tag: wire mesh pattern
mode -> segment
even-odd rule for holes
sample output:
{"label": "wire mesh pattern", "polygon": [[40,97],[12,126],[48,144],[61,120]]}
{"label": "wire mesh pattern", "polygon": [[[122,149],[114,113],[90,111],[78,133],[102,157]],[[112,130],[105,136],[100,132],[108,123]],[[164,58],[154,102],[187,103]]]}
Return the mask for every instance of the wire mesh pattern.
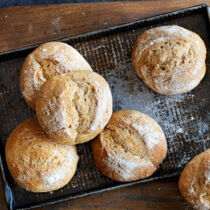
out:
{"label": "wire mesh pattern", "polygon": [[168,151],[167,156],[154,175],[148,179],[129,183],[121,183],[113,181],[101,174],[95,166],[92,157],[90,143],[81,144],[77,146],[78,152],[80,159],[76,173],[71,182],[65,187],[59,190],[47,193],[30,193],[19,187],[12,178],[7,168],[5,160],[4,149],[5,143],[11,131],[20,123],[26,119],[35,116],[35,112],[30,109],[25,103],[21,94],[19,84],[19,78],[20,70],[25,58],[33,49],[2,55],[0,57],[0,108],[1,112],[0,119],[0,149],[2,161],[1,165],[4,178],[6,195],[10,208],[17,208],[30,207],[46,203],[51,203],[67,199],[71,199],[102,191],[125,186],[141,182],[179,174],[187,162],[199,153],[210,147],[210,140],[208,127],[210,116],[209,92],[208,94],[209,85],[210,53],[207,53],[207,72],[200,85],[190,92],[181,95],[173,96],[160,95],[148,89],[137,76],[134,71],[131,59],[131,52],[134,43],[139,34],[149,28],[161,25],[176,24],[191,30],[199,34],[205,42],[208,50],[210,49],[209,34],[209,24],[207,20],[206,6],[200,6],[189,9],[182,10],[159,16],[138,21],[137,22],[116,28],[67,39],[64,41],[77,49],[87,60],[95,71],[105,77],[109,84],[112,91],[113,97],[114,111],[125,109],[133,109],[138,110],[152,117],[160,124],[164,131],[168,142]]}

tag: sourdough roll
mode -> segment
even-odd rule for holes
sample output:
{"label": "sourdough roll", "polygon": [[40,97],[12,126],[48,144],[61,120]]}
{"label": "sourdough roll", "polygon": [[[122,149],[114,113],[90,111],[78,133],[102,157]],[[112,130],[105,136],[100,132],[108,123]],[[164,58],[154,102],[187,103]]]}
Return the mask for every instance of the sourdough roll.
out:
{"label": "sourdough roll", "polygon": [[46,135],[40,127],[36,118],[32,118],[24,121],[11,133],[6,143],[5,153],[7,165],[10,172],[15,181],[22,187],[29,191],[36,192],[45,192],[59,189],[66,185],[72,178],[76,170],[79,158],[75,146],[63,145],[52,142]]}
{"label": "sourdough roll", "polygon": [[179,188],[181,193],[186,200],[190,203],[193,208],[200,210],[209,210],[210,208],[210,149],[206,150],[206,151],[201,153],[192,159],[186,166],[181,174],[179,181]]}
{"label": "sourdough roll", "polygon": [[144,32],[144,33],[140,35],[135,43],[132,54],[132,59],[135,70],[137,74],[147,86],[156,92],[162,94],[171,95],[185,93],[195,88],[200,82],[204,76],[206,71],[205,61],[206,57],[206,48],[202,39],[195,33],[181,27],[174,25],[169,26],[164,26],[153,28]]}
{"label": "sourdough roll", "polygon": [[101,172],[105,175],[114,180],[124,182],[132,181],[145,178],[151,176],[156,170],[158,166],[165,158],[167,150],[167,144],[165,136],[161,128],[155,120],[146,115],[134,110],[125,110],[116,112],[113,114],[108,124],[100,134],[97,139],[92,142],[92,151],[95,164],[99,170]]}
{"label": "sourdough roll", "polygon": [[20,85],[23,96],[26,102],[31,108],[35,110],[35,105],[36,101],[37,93],[42,85],[49,79],[56,75],[68,72],[80,70],[87,70],[92,71],[91,67],[78,51],[72,47],[67,44],[60,42],[50,42],[44,44],[37,48],[31,53],[27,57],[23,65],[20,76]]}
{"label": "sourdough roll", "polygon": [[56,76],[49,80],[42,86],[37,99],[36,110],[37,117],[40,125],[50,138],[60,143],[64,143],[72,145],[89,141],[100,133],[108,122],[112,113],[112,98],[111,91],[108,84],[103,77],[96,73],[89,71],[76,71]]}

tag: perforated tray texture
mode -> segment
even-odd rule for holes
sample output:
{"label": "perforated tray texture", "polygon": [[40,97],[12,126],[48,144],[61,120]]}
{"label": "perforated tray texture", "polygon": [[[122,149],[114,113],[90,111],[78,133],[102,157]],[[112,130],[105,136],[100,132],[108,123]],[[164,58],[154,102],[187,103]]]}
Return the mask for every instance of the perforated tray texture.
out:
{"label": "perforated tray texture", "polygon": [[[64,40],[77,49],[87,60],[95,71],[102,75],[109,83],[113,96],[114,111],[125,109],[133,109],[138,110],[152,117],[160,124],[164,131],[167,138],[168,146],[168,151],[166,159],[160,166],[155,174],[148,179],[129,183],[122,183],[116,182],[102,175],[96,168],[93,161],[91,150],[90,143],[81,144],[77,146],[78,152],[80,159],[76,173],[71,182],[65,187],[57,191],[46,193],[30,193],[19,187],[12,178],[6,166],[4,151],[5,143],[12,130],[20,123],[26,119],[35,116],[35,112],[26,105],[20,92],[19,79],[20,70],[25,58],[34,48],[23,50],[0,56],[0,143],[1,165],[9,208],[17,208],[30,207],[46,203],[51,203],[67,199],[71,199],[106,190],[164,177],[168,177],[180,173],[187,162],[199,153],[210,147],[210,142],[208,125],[210,117],[209,112],[210,108],[209,99],[210,54],[209,29],[210,27],[207,19],[206,6],[204,5],[146,19],[137,21],[133,23],[102,31],[83,35]],[[176,24],[191,30],[199,34],[205,42],[208,50],[206,63],[207,65],[207,72],[200,85],[190,92],[175,96],[170,96],[160,95],[147,88],[135,73],[131,60],[131,52],[134,43],[139,34],[152,27],[170,24]]]}

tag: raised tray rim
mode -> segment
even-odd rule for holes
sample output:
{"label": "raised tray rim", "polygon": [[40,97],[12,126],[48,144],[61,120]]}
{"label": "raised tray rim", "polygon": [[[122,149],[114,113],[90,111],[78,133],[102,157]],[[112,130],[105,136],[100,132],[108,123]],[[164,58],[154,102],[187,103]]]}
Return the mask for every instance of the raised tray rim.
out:
{"label": "raised tray rim", "polygon": [[[171,174],[168,174],[157,177],[151,177],[146,179],[134,181],[135,182],[122,183],[116,186],[95,190],[89,192],[85,192],[85,193],[66,196],[62,198],[56,198],[53,200],[43,202],[37,205],[31,205],[25,206],[18,208],[14,208],[13,205],[13,200],[12,196],[8,197],[7,193],[10,193],[11,190],[6,179],[5,170],[3,165],[3,161],[1,151],[0,153],[0,161],[1,175],[4,192],[7,203],[7,207],[12,210],[15,209],[20,210],[37,208],[42,207],[46,205],[50,205],[63,202],[66,201],[84,197],[95,194],[125,187],[131,186],[140,183],[166,178],[172,177],[180,174],[180,172],[176,172]],[[200,4],[194,6],[176,10],[169,12],[149,17],[138,19],[134,21],[124,24],[108,27],[104,29],[97,30],[81,34],[64,38],[62,39],[57,39],[53,41],[68,41],[91,36],[112,31],[117,31],[118,29],[122,29],[134,25],[144,23],[148,23],[159,19],[160,23],[162,19],[179,16],[187,13],[191,13],[195,11],[203,9],[204,11],[206,8],[206,12],[208,12],[208,4]],[[7,51],[3,52],[0,52],[0,57],[20,52],[34,48],[40,45],[41,43],[40,44],[32,45],[25,47]],[[208,30],[210,31],[210,27]]]}

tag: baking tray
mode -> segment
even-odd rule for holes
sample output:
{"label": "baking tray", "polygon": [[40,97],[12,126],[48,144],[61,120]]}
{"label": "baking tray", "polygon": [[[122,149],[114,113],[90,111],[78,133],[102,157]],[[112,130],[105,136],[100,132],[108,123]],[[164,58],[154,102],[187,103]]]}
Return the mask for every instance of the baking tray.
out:
{"label": "baking tray", "polygon": [[[113,96],[114,111],[125,109],[133,109],[138,110],[152,117],[160,124],[164,131],[168,142],[168,151],[167,156],[154,175],[149,178],[129,183],[124,183],[116,182],[102,175],[95,167],[92,157],[90,143],[77,145],[78,152],[80,159],[76,173],[71,182],[65,187],[59,190],[47,193],[34,193],[28,192],[18,186],[12,178],[7,168],[4,151],[5,143],[10,133],[19,123],[28,118],[35,116],[35,112],[26,105],[21,94],[19,84],[19,76],[21,67],[26,57],[34,48],[35,46],[18,50],[0,55],[0,156],[2,175],[7,202],[10,209],[37,207],[46,204],[51,204],[113,189],[127,186],[143,182],[173,176],[179,174],[187,162],[196,155],[210,147],[210,135],[208,127],[210,116],[209,92],[210,64],[210,27],[207,10],[207,5],[200,5],[148,18],[143,19],[127,24],[68,38],[63,40],[77,49],[87,60],[95,71],[101,74],[108,82],[111,88]],[[134,71],[131,60],[131,53],[133,45],[138,35],[147,29],[157,26],[176,24],[182,26],[199,34],[205,42],[208,50],[206,63],[207,65],[207,71],[205,76],[200,85],[190,92],[175,96],[170,96],[160,95],[147,88],[137,76]]]}

